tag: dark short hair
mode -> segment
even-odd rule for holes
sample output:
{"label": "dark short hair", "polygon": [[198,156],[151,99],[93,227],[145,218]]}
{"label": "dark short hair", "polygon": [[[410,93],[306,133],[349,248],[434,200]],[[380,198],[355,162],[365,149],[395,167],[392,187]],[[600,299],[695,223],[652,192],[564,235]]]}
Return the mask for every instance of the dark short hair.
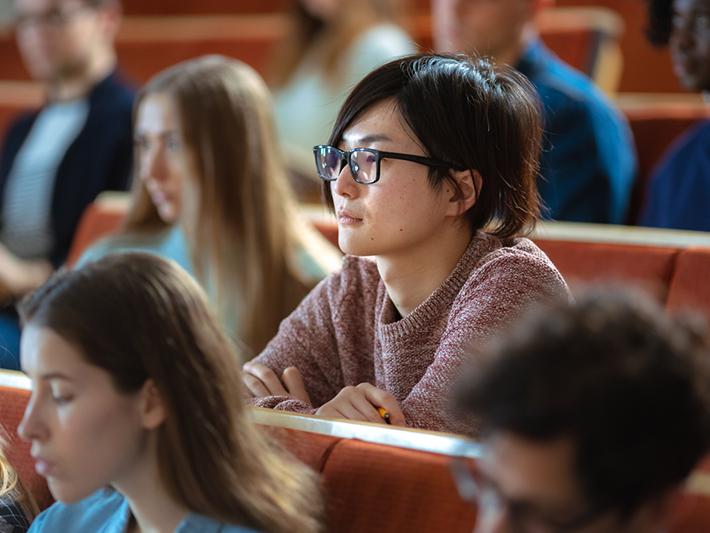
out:
{"label": "dark short hair", "polygon": [[483,372],[471,373],[460,382],[455,396],[458,409],[479,421],[482,435],[505,432],[542,442],[570,436],[575,447],[577,479],[591,504],[616,510],[622,519],[627,518],[643,504],[679,485],[710,447],[709,352],[704,324],[681,318],[668,318],[657,305],[640,296],[608,291],[595,291],[584,296],[575,304],[553,304],[533,311],[506,335],[499,338],[490,348],[491,363]]}
{"label": "dark short hair", "polygon": [[[540,106],[534,89],[524,76],[507,67],[497,67],[487,58],[473,59],[463,55],[432,55],[416,54],[389,62],[370,73],[354,87],[340,110],[328,143],[337,147],[349,125],[372,106],[386,99],[392,99],[405,123],[418,139],[429,157],[450,163],[457,168],[475,170],[481,173],[483,184],[477,202],[465,215],[474,231],[488,226],[490,232],[501,237],[512,237],[532,228],[539,215],[539,200],[536,182],[538,172],[541,136]],[[430,184],[435,188],[450,179],[450,169],[432,169],[429,173]],[[326,203],[333,209],[333,201],[329,182],[325,182],[322,187]]]}
{"label": "dark short hair", "polygon": [[666,46],[669,42],[672,31],[672,22],[673,0],[647,0],[647,26],[645,32],[648,39],[653,45],[661,47]]}

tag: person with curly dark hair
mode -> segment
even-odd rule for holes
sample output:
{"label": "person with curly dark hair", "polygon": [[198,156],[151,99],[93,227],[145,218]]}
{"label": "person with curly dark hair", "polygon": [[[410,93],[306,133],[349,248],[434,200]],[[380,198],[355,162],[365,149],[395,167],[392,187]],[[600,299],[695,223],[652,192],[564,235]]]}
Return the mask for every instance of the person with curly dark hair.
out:
{"label": "person with curly dark hair", "polygon": [[491,364],[468,375],[459,383],[455,404],[465,416],[472,415],[481,431],[484,452],[475,473],[462,466],[454,471],[462,493],[479,505],[478,531],[520,531],[647,532],[664,531],[670,502],[694,467],[710,448],[710,369],[706,327],[686,318],[670,318],[654,303],[639,296],[600,290],[583,296],[575,303],[557,303],[531,312],[487,351]]}
{"label": "person with curly dark hair", "polygon": [[[647,226],[710,231],[710,219],[706,207],[710,201],[710,121],[703,121],[675,143],[656,169],[651,179],[645,205],[639,223]],[[658,46],[669,46],[676,75],[684,86],[691,91],[710,92],[710,0],[649,0],[647,36],[652,43]]]}

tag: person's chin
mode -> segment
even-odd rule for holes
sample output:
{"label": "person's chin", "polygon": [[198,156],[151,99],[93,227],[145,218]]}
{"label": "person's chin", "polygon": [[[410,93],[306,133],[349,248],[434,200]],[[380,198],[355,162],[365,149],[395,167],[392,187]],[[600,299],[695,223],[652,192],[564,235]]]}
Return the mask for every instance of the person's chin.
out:
{"label": "person's chin", "polygon": [[82,500],[98,490],[99,486],[95,488],[82,486],[80,487],[70,483],[64,482],[55,478],[49,477],[47,481],[50,491],[55,500],[59,501],[65,504],[71,504]]}

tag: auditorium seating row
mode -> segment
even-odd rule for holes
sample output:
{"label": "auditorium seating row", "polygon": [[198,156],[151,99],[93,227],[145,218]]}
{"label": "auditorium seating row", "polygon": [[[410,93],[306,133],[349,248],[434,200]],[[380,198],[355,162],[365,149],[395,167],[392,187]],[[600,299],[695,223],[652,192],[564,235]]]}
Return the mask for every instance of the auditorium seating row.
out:
{"label": "auditorium seating row", "polygon": [[[319,473],[326,502],[327,531],[349,532],[376,531],[385,533],[430,531],[471,532],[475,519],[475,510],[460,499],[449,470],[453,457],[461,457],[474,462],[481,455],[477,443],[458,436],[424,431],[390,428],[379,425],[323,419],[254,408],[253,416],[256,423],[293,455]],[[0,422],[13,437],[9,450],[9,460],[17,470],[23,485],[31,491],[42,508],[50,504],[52,499],[45,482],[34,470],[28,444],[16,438],[16,429],[29,396],[29,380],[19,373],[0,370]],[[704,464],[693,474],[675,511],[670,533],[698,533],[710,522],[710,469]]]}

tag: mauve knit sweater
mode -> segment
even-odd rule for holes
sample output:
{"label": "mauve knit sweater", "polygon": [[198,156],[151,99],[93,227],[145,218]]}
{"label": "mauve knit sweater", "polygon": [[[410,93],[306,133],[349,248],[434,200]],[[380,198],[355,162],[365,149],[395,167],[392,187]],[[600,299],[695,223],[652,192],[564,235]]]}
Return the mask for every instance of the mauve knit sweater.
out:
{"label": "mauve knit sweater", "polygon": [[531,302],[552,297],[569,298],[567,285],[555,267],[543,252],[528,239],[501,240],[480,232],[473,239],[449,276],[431,295],[404,318],[400,318],[386,290],[375,263],[364,258],[345,256],[342,270],[324,279],[282,323],[276,336],[254,361],[268,366],[279,375],[290,365],[300,369],[313,406],[284,395],[252,399],[253,405],[310,414],[337,395],[346,386],[367,382],[391,393],[400,404],[409,427],[470,434],[474,429],[450,412],[450,391],[464,363],[471,356],[472,350],[499,329],[511,323]]}

